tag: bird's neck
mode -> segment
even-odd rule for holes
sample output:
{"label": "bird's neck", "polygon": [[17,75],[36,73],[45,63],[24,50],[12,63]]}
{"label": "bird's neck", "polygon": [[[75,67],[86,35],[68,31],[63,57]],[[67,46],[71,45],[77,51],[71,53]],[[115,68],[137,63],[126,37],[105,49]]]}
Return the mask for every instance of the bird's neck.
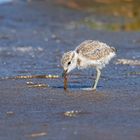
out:
{"label": "bird's neck", "polygon": [[74,58],[76,62],[76,67],[80,67],[80,63],[81,61],[79,57],[78,56],[77,52],[75,50],[74,53]]}
{"label": "bird's neck", "polygon": [[75,61],[76,60],[78,59],[78,55],[76,51],[73,51]]}

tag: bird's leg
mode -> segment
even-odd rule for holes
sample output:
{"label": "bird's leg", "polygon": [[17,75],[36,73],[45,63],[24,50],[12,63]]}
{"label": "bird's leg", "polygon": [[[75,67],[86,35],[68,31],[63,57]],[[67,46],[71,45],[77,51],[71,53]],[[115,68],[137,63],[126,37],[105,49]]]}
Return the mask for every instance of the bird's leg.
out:
{"label": "bird's leg", "polygon": [[95,91],[100,77],[101,73],[100,69],[96,69],[96,71],[97,73],[95,82],[93,86],[93,88]]}

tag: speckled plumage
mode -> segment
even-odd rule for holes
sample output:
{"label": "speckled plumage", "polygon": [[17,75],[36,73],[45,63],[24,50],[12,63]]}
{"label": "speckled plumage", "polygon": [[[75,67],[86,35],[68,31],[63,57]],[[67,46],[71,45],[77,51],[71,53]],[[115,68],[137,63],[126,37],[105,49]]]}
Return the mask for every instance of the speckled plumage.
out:
{"label": "speckled plumage", "polygon": [[100,75],[101,72],[100,71],[105,65],[109,63],[109,62],[116,54],[116,49],[113,47],[108,46],[107,44],[99,41],[89,40],[87,40],[78,45],[74,51],[70,51],[66,53],[62,56],[61,63],[63,67],[65,72],[68,73],[76,67],[81,69],[84,68],[92,67],[96,68],[97,72],[97,77],[95,81],[95,83],[93,89],[97,89],[96,88]]}
{"label": "speckled plumage", "polygon": [[110,53],[115,51],[115,48],[111,47],[110,47],[106,44],[98,41],[88,40],[85,41],[78,46],[75,51],[80,55],[88,58],[95,61],[101,59],[105,57]]}

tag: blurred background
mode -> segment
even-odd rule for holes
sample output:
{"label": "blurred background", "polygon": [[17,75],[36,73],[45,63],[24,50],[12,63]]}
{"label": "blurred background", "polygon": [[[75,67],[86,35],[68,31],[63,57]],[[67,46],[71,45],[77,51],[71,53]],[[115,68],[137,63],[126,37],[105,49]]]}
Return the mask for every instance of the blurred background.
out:
{"label": "blurred background", "polygon": [[83,22],[93,28],[97,28],[99,29],[104,28],[102,29],[117,30],[115,31],[122,30],[130,31],[133,30],[140,30],[140,11],[139,7],[140,5],[140,1],[138,0],[57,0],[55,1],[67,7],[79,10],[84,11],[101,16],[98,22],[89,17],[90,18],[85,19]]}

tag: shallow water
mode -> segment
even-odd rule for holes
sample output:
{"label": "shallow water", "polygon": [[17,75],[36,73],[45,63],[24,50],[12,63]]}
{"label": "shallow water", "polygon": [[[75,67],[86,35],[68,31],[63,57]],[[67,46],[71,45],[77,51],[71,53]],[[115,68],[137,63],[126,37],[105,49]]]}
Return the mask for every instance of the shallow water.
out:
{"label": "shallow water", "polygon": [[[57,75],[61,78],[57,79],[47,80],[46,76],[41,78],[42,81],[44,79],[46,83],[51,87],[63,88],[63,80],[61,76],[62,71],[63,71],[60,65],[60,61],[62,54],[66,51],[74,49],[80,42],[86,39],[97,39],[108,43],[118,49],[117,57],[111,63],[103,72],[100,83],[99,87],[103,86],[104,81],[110,85],[110,79],[119,79],[124,73],[124,75],[130,72],[139,72],[139,67],[133,66],[128,67],[123,66],[121,69],[119,65],[115,65],[116,59],[120,58],[139,59],[139,33],[117,32],[112,32],[100,31],[92,30],[85,25],[78,24],[82,20],[88,15],[83,12],[77,11],[63,8],[60,4],[56,7],[53,6],[53,4],[48,2],[51,6],[43,5],[43,2],[33,2],[29,3],[21,1],[12,5],[7,5],[1,6],[0,13],[1,11],[1,16],[0,51],[0,75],[1,79],[5,79],[13,77],[18,80],[17,76],[28,76],[25,78],[30,80],[29,76],[35,76],[34,80],[40,79],[40,75]],[[90,88],[95,78],[95,71],[89,70],[76,70],[71,73],[68,80],[68,84],[69,88],[73,89],[86,88]],[[10,15],[11,11],[15,13],[20,9],[24,12],[15,14]],[[10,9],[9,11],[5,10],[6,6]],[[119,76],[115,71],[119,69]],[[62,14],[64,16],[59,16]],[[58,11],[57,13],[54,11]]]}
{"label": "shallow water", "polygon": [[0,0],[0,4],[8,3],[14,1],[12,0]]}

